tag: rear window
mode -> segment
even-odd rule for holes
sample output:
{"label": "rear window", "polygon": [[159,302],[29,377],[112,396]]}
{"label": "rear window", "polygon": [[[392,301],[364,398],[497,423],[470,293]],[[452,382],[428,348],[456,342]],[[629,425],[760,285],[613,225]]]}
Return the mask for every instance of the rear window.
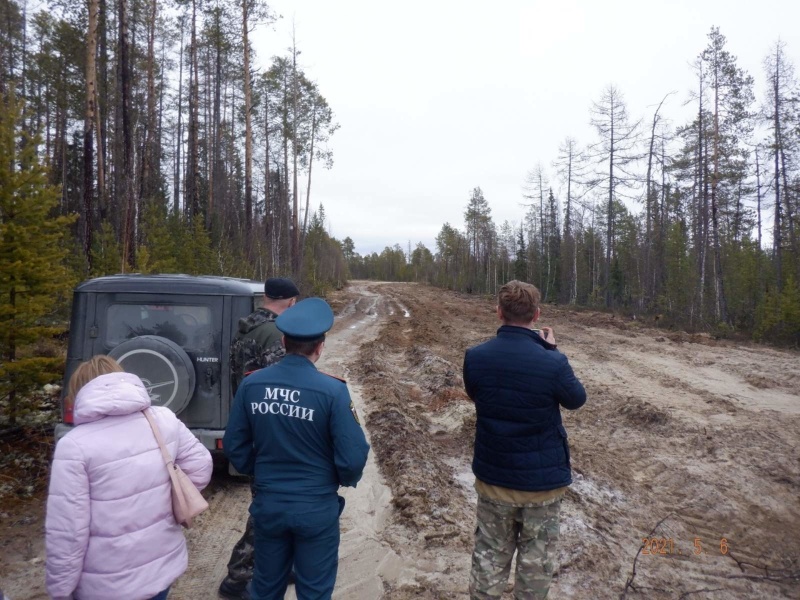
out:
{"label": "rear window", "polygon": [[129,339],[144,335],[154,335],[170,339],[188,351],[203,352],[212,349],[214,327],[212,310],[209,306],[199,305],[185,305],[127,304],[118,303],[109,305],[106,312],[106,335],[105,342],[108,347],[114,347]]}

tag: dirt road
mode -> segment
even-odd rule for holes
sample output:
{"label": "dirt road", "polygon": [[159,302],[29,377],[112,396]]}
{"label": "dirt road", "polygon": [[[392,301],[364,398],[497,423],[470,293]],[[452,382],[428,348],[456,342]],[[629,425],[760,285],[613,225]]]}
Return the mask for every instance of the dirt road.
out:
{"label": "dirt road", "polygon": [[[365,474],[357,488],[345,488],[340,494],[346,498],[346,507],[341,520],[342,538],[340,549],[340,576],[337,583],[336,598],[379,599],[383,592],[383,578],[396,579],[403,562],[380,535],[388,518],[391,493],[382,480],[375,462],[375,455],[371,452]],[[199,527],[188,532],[190,551],[190,568],[175,586],[170,599],[217,599],[217,587],[224,577],[230,550],[243,533],[250,499],[249,487],[225,478],[217,478],[210,490],[210,510]],[[359,346],[370,341],[378,334],[387,314],[385,297],[357,283],[349,288],[353,298],[345,303],[333,301],[337,316],[334,327],[327,340],[324,353],[317,365],[321,370],[347,379],[351,378],[350,363],[355,362]],[[358,382],[348,381],[351,396],[364,422],[364,402]],[[295,599],[294,587],[290,586],[285,598]],[[210,553],[205,549],[218,549]]]}
{"label": "dirt road", "polygon": [[[553,326],[560,349],[567,354],[590,395],[585,407],[564,417],[570,439],[575,481],[564,502],[557,572],[551,598],[618,598],[623,595],[662,598],[800,598],[800,354],[682,333],[668,333],[604,314],[544,306],[541,324]],[[475,411],[462,390],[461,367],[464,349],[492,337],[497,326],[493,300],[450,293],[419,285],[356,282],[330,299],[338,317],[319,368],[346,377],[374,449],[363,481],[346,495],[339,574],[335,597],[344,600],[466,599],[475,505],[471,459]],[[176,600],[213,599],[231,547],[242,533],[249,497],[247,487],[227,478],[216,478],[209,490],[211,510],[189,534],[190,569],[169,596]],[[31,510],[28,522],[17,523],[14,537],[8,524],[0,529],[0,586],[15,600],[44,598],[42,581],[41,508]],[[641,549],[644,539],[655,540],[646,555]]]}

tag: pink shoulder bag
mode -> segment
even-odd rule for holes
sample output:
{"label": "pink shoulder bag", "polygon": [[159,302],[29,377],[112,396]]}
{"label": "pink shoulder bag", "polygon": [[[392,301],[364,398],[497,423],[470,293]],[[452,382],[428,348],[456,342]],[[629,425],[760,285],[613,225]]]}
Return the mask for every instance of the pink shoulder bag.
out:
{"label": "pink shoulder bag", "polygon": [[179,466],[175,463],[167,450],[158,428],[149,410],[145,409],[143,412],[151,427],[164,459],[171,481],[171,491],[173,512],[176,522],[189,529],[192,524],[192,519],[208,509],[209,505],[197,488]]}

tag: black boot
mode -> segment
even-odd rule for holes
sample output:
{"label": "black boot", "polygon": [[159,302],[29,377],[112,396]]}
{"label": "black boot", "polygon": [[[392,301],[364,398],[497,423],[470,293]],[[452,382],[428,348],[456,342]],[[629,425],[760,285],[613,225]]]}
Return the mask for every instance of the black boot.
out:
{"label": "black boot", "polygon": [[247,588],[247,582],[237,583],[239,582],[233,583],[226,579],[219,585],[219,596],[228,600],[250,600],[251,596]]}

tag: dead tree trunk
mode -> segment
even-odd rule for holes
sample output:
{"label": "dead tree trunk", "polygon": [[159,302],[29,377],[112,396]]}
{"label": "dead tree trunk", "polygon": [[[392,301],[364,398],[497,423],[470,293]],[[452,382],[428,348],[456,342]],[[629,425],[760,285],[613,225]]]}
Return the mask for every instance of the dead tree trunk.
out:
{"label": "dead tree trunk", "polygon": [[312,105],[312,119],[310,139],[310,143],[308,171],[306,197],[303,231],[303,238],[301,244],[303,247],[305,243],[305,237],[307,232],[308,222],[308,217],[310,210],[310,191],[314,153],[314,149],[316,132],[316,107]]}
{"label": "dead tree trunk", "polygon": [[301,268],[302,260],[300,243],[299,218],[298,177],[298,98],[297,51],[293,39],[292,58],[293,62],[292,67],[292,107],[293,116],[292,137],[293,159],[293,206],[292,257],[293,259],[292,270],[295,276],[299,276]]}

